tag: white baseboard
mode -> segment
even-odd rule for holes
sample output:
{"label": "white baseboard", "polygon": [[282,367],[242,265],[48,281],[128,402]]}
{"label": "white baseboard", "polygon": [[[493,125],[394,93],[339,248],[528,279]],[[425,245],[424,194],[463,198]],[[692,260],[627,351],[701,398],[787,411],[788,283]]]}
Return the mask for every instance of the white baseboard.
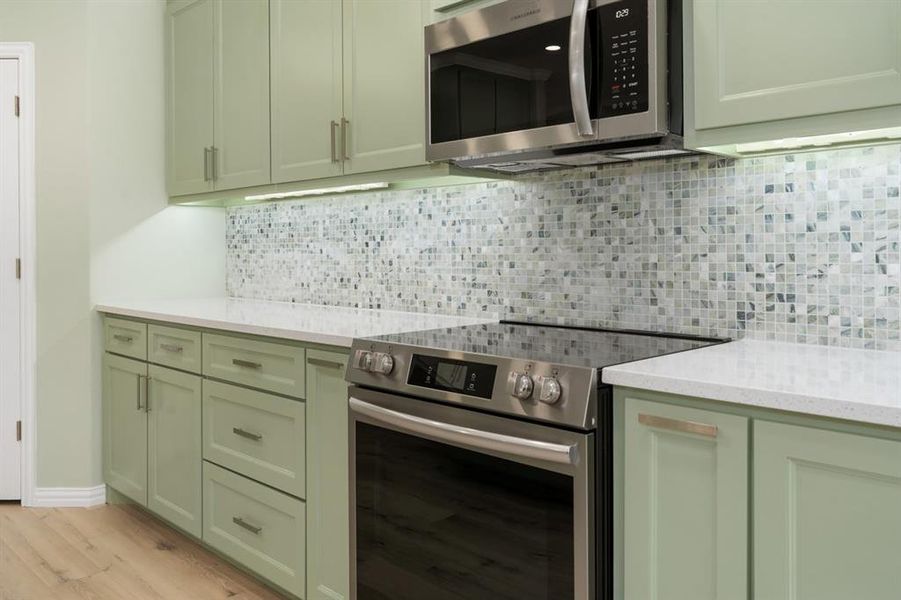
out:
{"label": "white baseboard", "polygon": [[75,488],[54,487],[50,488],[37,488],[34,492],[31,506],[38,507],[89,507],[104,504],[106,500],[106,485],[100,485],[95,487]]}

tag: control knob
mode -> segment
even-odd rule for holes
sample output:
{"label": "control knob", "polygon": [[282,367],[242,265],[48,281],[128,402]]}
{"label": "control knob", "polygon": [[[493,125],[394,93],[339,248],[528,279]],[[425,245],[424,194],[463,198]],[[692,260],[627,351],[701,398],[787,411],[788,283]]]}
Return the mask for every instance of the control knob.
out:
{"label": "control knob", "polygon": [[375,353],[372,358],[372,363],[370,367],[371,372],[383,375],[389,375],[393,370],[395,361],[391,355],[387,353]]}
{"label": "control knob", "polygon": [[540,387],[538,399],[540,402],[551,405],[556,403],[560,400],[562,393],[562,387],[559,381],[556,377],[542,377],[540,380]]}
{"label": "control knob", "polygon": [[520,400],[526,400],[531,397],[534,387],[533,379],[528,374],[522,373],[514,373],[514,381],[512,395]]}
{"label": "control knob", "polygon": [[362,350],[358,350],[355,359],[355,367],[359,370],[367,372],[371,370],[373,363],[373,352]]}

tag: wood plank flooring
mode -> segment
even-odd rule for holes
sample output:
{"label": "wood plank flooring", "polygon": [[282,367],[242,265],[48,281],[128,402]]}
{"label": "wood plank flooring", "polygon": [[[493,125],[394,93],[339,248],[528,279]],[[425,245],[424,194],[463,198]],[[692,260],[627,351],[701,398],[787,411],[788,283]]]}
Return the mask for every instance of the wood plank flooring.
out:
{"label": "wood plank flooring", "polygon": [[137,508],[125,505],[109,505],[88,509],[75,508],[45,509],[21,508],[18,504],[0,503],[0,600],[280,600],[284,598],[174,530]]}

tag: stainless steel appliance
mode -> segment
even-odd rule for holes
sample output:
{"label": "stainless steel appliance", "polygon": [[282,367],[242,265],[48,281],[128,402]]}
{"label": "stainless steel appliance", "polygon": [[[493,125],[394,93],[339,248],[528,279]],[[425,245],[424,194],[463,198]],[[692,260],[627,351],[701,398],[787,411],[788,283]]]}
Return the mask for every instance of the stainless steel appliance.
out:
{"label": "stainless steel appliance", "polygon": [[428,26],[425,35],[427,62],[427,160],[450,161],[459,165],[512,172],[614,162],[686,153],[682,146],[682,29],[681,0],[509,0]]}
{"label": "stainless steel appliance", "polygon": [[348,372],[349,388],[351,477],[351,599],[362,600],[610,600],[612,592],[612,390],[599,378],[603,366],[705,346],[715,341],[612,331],[588,330],[505,322],[354,340]]}

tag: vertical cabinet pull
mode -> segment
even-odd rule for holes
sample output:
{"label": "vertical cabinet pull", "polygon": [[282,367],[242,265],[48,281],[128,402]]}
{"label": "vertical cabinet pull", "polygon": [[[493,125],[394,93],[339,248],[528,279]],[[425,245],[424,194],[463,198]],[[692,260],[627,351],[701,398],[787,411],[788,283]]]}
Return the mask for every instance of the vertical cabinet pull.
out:
{"label": "vertical cabinet pull", "polygon": [[348,130],[350,125],[350,121],[343,117],[341,118],[342,136],[342,150],[343,160],[350,160],[348,148]]}
{"label": "vertical cabinet pull", "polygon": [[150,385],[151,377],[147,376],[144,379],[144,383],[145,403],[144,401],[145,412],[148,413],[151,411],[150,402]]}
{"label": "vertical cabinet pull", "polygon": [[210,161],[211,147],[204,147],[204,181],[208,182],[212,180],[210,165]]}
{"label": "vertical cabinet pull", "polygon": [[136,392],[136,410],[141,411],[143,410],[141,399],[143,390],[142,381],[143,376],[139,374],[136,378],[137,387]]}
{"label": "vertical cabinet pull", "polygon": [[219,167],[218,166],[218,156],[219,150],[216,146],[211,146],[211,177],[214,182],[218,180]]}
{"label": "vertical cabinet pull", "polygon": [[337,154],[337,131],[336,131],[339,126],[337,122],[333,120],[329,124],[330,130],[331,160],[334,164],[339,162],[339,158]]}

